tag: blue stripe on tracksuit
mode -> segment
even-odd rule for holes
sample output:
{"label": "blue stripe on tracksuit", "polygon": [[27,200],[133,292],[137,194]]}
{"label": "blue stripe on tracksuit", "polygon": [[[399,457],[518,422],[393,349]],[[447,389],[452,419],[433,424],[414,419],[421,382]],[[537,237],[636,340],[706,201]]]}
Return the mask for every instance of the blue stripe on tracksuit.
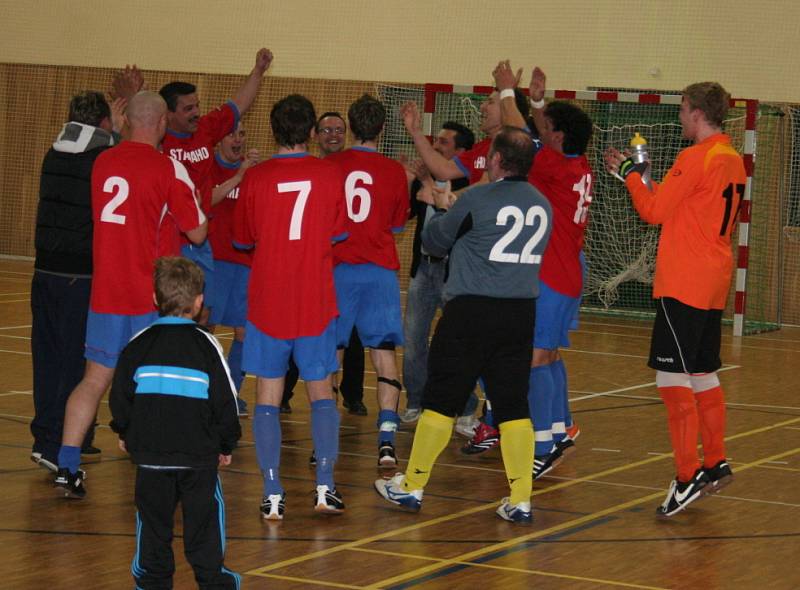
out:
{"label": "blue stripe on tracksuit", "polygon": [[141,538],[142,522],[138,510],[136,513],[136,551],[131,564],[131,571],[134,578],[137,578],[146,572],[142,569],[140,565],[141,543]]}
{"label": "blue stripe on tracksuit", "polygon": [[209,376],[205,372],[183,367],[154,365],[146,365],[138,368],[135,373],[134,380],[137,384],[135,394],[154,394],[169,395],[199,399],[208,399]]}
{"label": "blue stripe on tracksuit", "polygon": [[[226,545],[226,529],[224,500],[222,486],[220,479],[218,475],[215,493],[215,497],[218,507],[218,513],[221,550],[224,557]],[[241,577],[239,574],[228,569],[223,566],[221,569],[222,573],[231,575],[234,579],[237,590],[241,587]]]}

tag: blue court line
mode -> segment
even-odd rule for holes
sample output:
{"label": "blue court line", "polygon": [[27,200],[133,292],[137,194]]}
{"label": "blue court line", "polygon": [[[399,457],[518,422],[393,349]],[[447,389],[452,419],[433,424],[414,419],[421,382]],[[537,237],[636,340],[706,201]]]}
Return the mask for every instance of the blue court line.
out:
{"label": "blue court line", "polygon": [[[592,522],[548,536],[533,542],[525,542],[516,546],[494,552],[470,561],[477,564],[483,564],[516,552],[526,550],[536,545],[556,540],[617,520],[616,516],[608,516]],[[457,564],[437,571],[387,588],[385,590],[402,590],[416,586],[429,581],[449,575],[468,568],[470,566],[461,564]]]}

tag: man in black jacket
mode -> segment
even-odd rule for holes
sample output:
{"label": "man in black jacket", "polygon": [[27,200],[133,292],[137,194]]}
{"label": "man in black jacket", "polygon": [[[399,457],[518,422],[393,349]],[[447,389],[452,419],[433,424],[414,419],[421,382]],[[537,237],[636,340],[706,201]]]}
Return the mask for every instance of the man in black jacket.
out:
{"label": "man in black jacket", "polygon": [[120,355],[112,384],[109,402],[113,418],[111,428],[120,435],[120,447],[127,450],[137,467],[135,498],[137,510],[137,552],[131,566],[137,589],[172,587],[174,561],[171,546],[174,516],[178,502],[182,505],[185,554],[194,571],[196,580],[201,588],[239,589],[240,576],[224,567],[225,530],[223,493],[217,471],[218,465],[228,465],[241,433],[237,415],[236,392],[221,347],[213,335],[193,321],[203,307],[203,273],[196,264],[185,258],[161,257],[155,264],[155,293],[160,319],[132,339]]}
{"label": "man in black jacket", "polygon": [[[31,460],[52,471],[57,471],[57,457],[61,441],[66,402],[71,392],[83,377],[85,361],[83,356],[92,272],[92,217],[90,180],[94,162],[98,155],[116,143],[118,138],[111,128],[119,129],[124,100],[115,101],[112,108],[100,92],[86,91],[74,96],[70,103],[69,118],[43,160],[35,236],[36,260],[31,289],[33,389],[35,415],[30,427],[34,438]],[[82,448],[90,451],[94,432],[93,426],[86,435]]]}

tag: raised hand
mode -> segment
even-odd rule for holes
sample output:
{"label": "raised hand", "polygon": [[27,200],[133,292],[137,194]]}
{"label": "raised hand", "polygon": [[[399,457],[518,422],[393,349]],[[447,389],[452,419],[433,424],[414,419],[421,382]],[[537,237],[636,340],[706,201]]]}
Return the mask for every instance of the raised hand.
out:
{"label": "raised hand", "polygon": [[531,100],[536,101],[544,100],[543,99],[545,95],[546,83],[546,77],[544,71],[537,66],[532,70],[529,88],[529,95]]}
{"label": "raised hand", "polygon": [[270,50],[265,48],[260,48],[256,54],[255,69],[257,70],[263,75],[271,65],[274,56]]}
{"label": "raised hand", "polygon": [[496,88],[500,91],[507,89],[512,89],[517,87],[520,81],[523,70],[520,67],[515,74],[510,65],[510,60],[501,60],[494,69],[492,73],[495,83]]}
{"label": "raised hand", "polygon": [[125,123],[124,113],[128,102],[126,98],[118,97],[112,101],[110,105],[112,128],[115,133],[120,133],[124,127]]}
{"label": "raised hand", "polygon": [[251,149],[247,151],[247,152],[239,169],[243,172],[252,166],[259,163],[261,160],[261,155],[258,149]]}
{"label": "raised hand", "polygon": [[122,98],[129,99],[144,88],[144,78],[142,73],[135,64],[131,65],[126,65],[124,69],[115,73],[112,80],[112,87],[111,96],[114,98]]}
{"label": "raised hand", "polygon": [[405,127],[409,134],[413,135],[416,133],[421,133],[421,119],[416,101],[408,101],[402,105],[399,111]]}

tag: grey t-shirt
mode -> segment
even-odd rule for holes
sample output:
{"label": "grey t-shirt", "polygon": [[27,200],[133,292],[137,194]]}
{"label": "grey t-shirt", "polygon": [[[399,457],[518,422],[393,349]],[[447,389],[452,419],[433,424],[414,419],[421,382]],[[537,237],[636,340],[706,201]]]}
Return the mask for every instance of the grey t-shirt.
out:
{"label": "grey t-shirt", "polygon": [[431,255],[443,257],[450,253],[449,274],[444,290],[444,299],[449,300],[460,295],[479,295],[498,298],[533,298],[539,296],[538,271],[551,232],[552,212],[548,200],[523,177],[510,177],[488,184],[476,186],[466,191],[447,212],[437,212],[425,225],[422,235],[422,244]]}

